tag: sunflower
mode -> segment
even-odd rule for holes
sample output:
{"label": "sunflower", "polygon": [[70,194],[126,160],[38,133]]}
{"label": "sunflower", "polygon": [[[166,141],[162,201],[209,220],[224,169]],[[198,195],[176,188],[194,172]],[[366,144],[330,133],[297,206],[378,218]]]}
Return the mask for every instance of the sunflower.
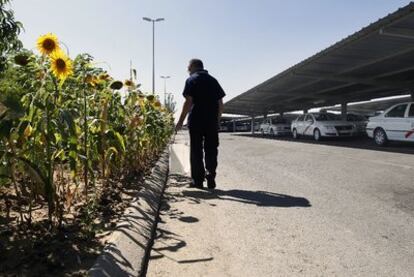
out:
{"label": "sunflower", "polygon": [[133,81],[128,79],[129,80],[125,80],[124,84],[129,87],[133,86],[134,85]]}
{"label": "sunflower", "polygon": [[158,108],[162,106],[161,105],[160,101],[157,100],[154,104],[154,106]]}
{"label": "sunflower", "polygon": [[15,63],[21,66],[26,66],[29,62],[29,56],[25,54],[17,54],[14,58]]}
{"label": "sunflower", "polygon": [[96,76],[88,74],[84,79],[84,82],[94,87],[95,86],[98,84],[98,78]]}
{"label": "sunflower", "polygon": [[63,81],[69,76],[73,74],[73,69],[71,60],[61,51],[56,51],[58,52],[53,52],[50,57],[51,61],[51,69],[54,76],[60,80]]}
{"label": "sunflower", "polygon": [[88,84],[92,84],[93,82],[93,76],[89,74],[88,73],[84,79],[84,82]]}
{"label": "sunflower", "polygon": [[121,81],[115,81],[111,83],[110,87],[111,89],[118,90],[122,88],[123,84]]}
{"label": "sunflower", "polygon": [[107,73],[103,73],[99,75],[99,79],[103,81],[107,81],[111,79],[110,75]]}
{"label": "sunflower", "polygon": [[39,37],[37,41],[37,47],[40,52],[45,55],[49,55],[56,51],[60,50],[60,48],[57,36],[51,33],[44,35]]}

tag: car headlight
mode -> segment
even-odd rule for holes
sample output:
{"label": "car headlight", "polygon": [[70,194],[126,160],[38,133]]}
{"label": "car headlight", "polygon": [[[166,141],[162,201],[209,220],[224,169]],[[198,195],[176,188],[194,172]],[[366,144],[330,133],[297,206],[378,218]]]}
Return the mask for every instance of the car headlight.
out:
{"label": "car headlight", "polygon": [[326,129],[331,130],[335,130],[335,127],[333,126],[325,126]]}

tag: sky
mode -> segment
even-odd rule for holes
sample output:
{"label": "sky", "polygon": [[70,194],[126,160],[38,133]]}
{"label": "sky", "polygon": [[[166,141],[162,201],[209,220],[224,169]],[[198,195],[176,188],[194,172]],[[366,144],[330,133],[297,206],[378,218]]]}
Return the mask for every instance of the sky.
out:
{"label": "sky", "polygon": [[175,96],[179,112],[183,103],[182,92],[185,80],[188,76],[187,65],[190,58],[201,58],[207,70],[217,78],[226,92],[225,102],[320,51],[401,7],[407,5],[410,1],[394,0],[224,0],[35,0],[11,0],[11,6],[15,13],[16,20],[22,21],[25,31],[19,36],[26,48],[35,50],[36,39],[41,35],[50,32],[55,33],[69,49],[69,54],[73,58],[80,53],[88,53],[116,79],[124,80],[129,78],[130,60],[138,75],[138,80],[144,92],[152,92],[152,24],[142,20],[142,17],[158,18],[162,17],[166,20],[155,24],[155,69],[156,91],[163,100],[164,82],[159,76],[164,75],[172,76],[167,81],[167,91]]}

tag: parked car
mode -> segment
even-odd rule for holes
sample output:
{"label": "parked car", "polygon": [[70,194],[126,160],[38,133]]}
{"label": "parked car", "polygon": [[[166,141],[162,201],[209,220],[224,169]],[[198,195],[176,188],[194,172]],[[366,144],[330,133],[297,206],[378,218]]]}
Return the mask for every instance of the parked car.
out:
{"label": "parked car", "polygon": [[221,132],[228,132],[229,130],[228,126],[221,124],[219,130]]}
{"label": "parked car", "polygon": [[312,136],[317,141],[318,141],[325,137],[349,137],[354,135],[356,131],[355,125],[345,120],[341,120],[340,116],[335,114],[329,113],[309,113],[300,116],[292,122],[291,128],[293,136],[296,140],[300,136]]}
{"label": "parked car", "polygon": [[347,121],[353,123],[355,127],[355,131],[354,135],[360,136],[365,135],[366,135],[366,127],[368,122],[368,118],[366,116],[350,113],[348,113],[347,116]]}
{"label": "parked car", "polygon": [[386,110],[383,114],[370,118],[367,127],[367,133],[370,138],[373,138],[376,144],[382,146],[386,145],[388,141],[403,141],[414,142],[414,102],[409,102],[395,105]]}
{"label": "parked car", "polygon": [[262,135],[268,134],[273,136],[288,135],[291,133],[291,129],[289,124],[286,119],[279,117],[273,119],[269,118],[264,120],[264,121],[260,126],[260,130],[259,130]]}

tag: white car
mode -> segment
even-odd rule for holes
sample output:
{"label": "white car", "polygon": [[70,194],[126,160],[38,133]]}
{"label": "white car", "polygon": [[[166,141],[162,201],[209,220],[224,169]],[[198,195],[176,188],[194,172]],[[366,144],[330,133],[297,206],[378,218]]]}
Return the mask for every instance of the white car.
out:
{"label": "white car", "polygon": [[300,116],[292,122],[291,128],[293,136],[296,140],[300,136],[312,136],[317,141],[321,140],[324,137],[348,137],[353,136],[356,132],[355,125],[345,120],[341,120],[340,116],[335,114],[329,113],[309,113]]}
{"label": "white car", "polygon": [[268,134],[274,136],[286,135],[290,134],[291,130],[290,125],[284,118],[278,118],[274,119],[268,118],[260,125],[260,129],[259,130],[262,135]]}
{"label": "white car", "polygon": [[354,124],[356,130],[355,135],[360,136],[365,136],[366,134],[366,127],[368,122],[368,118],[365,116],[360,115],[351,113],[350,113],[348,114],[347,115],[347,121]]}
{"label": "white car", "polygon": [[367,127],[367,134],[369,137],[374,139],[375,143],[381,146],[386,145],[388,141],[401,141],[414,142],[414,102],[405,103],[397,104],[391,107],[382,114],[374,117],[369,118],[369,121]]}

